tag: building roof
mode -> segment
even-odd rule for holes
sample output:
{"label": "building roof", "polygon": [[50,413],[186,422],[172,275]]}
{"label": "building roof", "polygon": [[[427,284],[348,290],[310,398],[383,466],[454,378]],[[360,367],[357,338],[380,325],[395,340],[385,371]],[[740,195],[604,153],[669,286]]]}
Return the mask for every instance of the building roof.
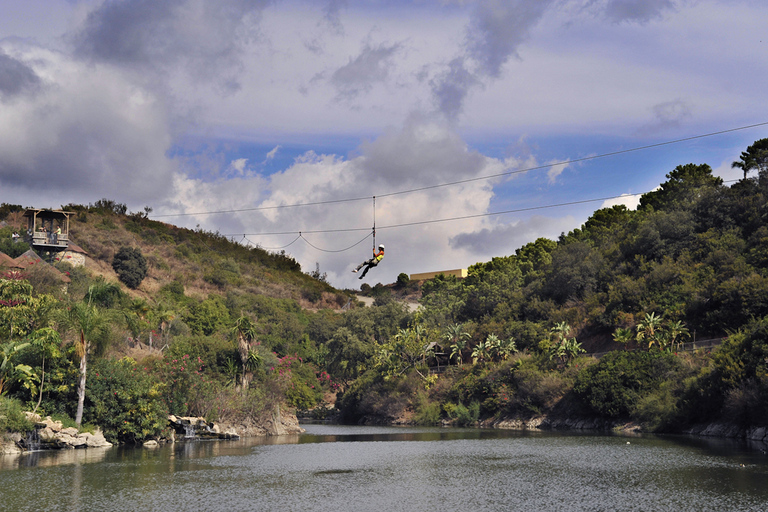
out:
{"label": "building roof", "polygon": [[40,258],[34,250],[30,249],[24,253],[16,258],[15,261],[20,267],[25,269],[37,264],[41,263],[45,265],[49,265],[45,261]]}
{"label": "building roof", "polygon": [[80,254],[88,255],[87,251],[86,251],[82,248],[76,244],[72,242],[71,238],[68,243],[68,245],[66,251],[69,252],[82,253]]}
{"label": "building roof", "polygon": [[4,253],[0,252],[0,268],[8,268],[12,269],[23,268],[16,262],[17,261]]}
{"label": "building roof", "polygon": [[34,250],[30,249],[20,256],[15,260],[21,269],[28,270],[34,267],[45,268],[49,268],[55,270],[60,277],[61,281],[67,283],[71,282],[71,280],[66,274],[62,273],[57,269],[41,258],[37,254]]}

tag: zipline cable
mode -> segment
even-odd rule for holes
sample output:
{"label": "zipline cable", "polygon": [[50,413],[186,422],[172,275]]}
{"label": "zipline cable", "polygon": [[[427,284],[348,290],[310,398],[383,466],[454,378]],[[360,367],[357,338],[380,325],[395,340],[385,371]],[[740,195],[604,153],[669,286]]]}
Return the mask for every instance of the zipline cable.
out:
{"label": "zipline cable", "polygon": [[[467,183],[501,177],[554,167],[560,165],[565,165],[618,155],[680,143],[768,125],[768,121],[749,125],[657,143],[585,157],[572,159],[521,169],[439,184],[382,194],[377,194],[381,197],[388,197]],[[284,205],[200,212],[155,215],[154,218],[235,213],[279,209],[330,204],[368,200],[370,196]]]}
{"label": "zipline cable", "polygon": [[[568,202],[514,209],[455,217],[436,219],[380,226],[379,229],[390,229],[454,221],[475,218],[496,216],[505,214],[539,210],[610,200],[615,199],[624,199],[643,195],[654,190],[632,194],[623,194],[615,196],[588,199]],[[334,233],[368,231],[368,228],[347,228],[345,229],[335,229],[303,231],[299,233]],[[251,233],[247,236],[270,236],[277,235],[296,234],[296,231]],[[733,180],[724,180],[722,184],[738,182],[738,178]],[[350,247],[354,247],[370,236],[370,231],[369,234],[359,242]],[[324,251],[327,252],[342,252],[340,251]]]}
{"label": "zipline cable", "polygon": [[331,253],[337,253],[344,252],[353,248],[365,241],[371,235],[370,233],[360,240],[354,244],[344,249],[336,250],[327,250],[316,246],[310,242],[300,233],[300,237],[310,246],[315,249],[322,252]]}

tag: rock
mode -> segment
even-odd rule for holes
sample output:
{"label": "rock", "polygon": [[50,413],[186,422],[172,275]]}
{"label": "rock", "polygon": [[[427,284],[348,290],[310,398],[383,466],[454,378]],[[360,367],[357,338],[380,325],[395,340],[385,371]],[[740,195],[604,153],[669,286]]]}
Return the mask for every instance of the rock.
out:
{"label": "rock", "polygon": [[107,441],[104,437],[103,433],[97,429],[94,434],[87,433],[83,435],[88,437],[86,437],[86,445],[89,447],[109,447],[114,445]]}
{"label": "rock", "polygon": [[60,447],[65,448],[72,448],[85,447],[87,442],[85,438],[81,437],[77,437],[77,434],[74,436],[64,432],[59,432],[56,436],[55,441]]}
{"label": "rock", "polygon": [[148,440],[143,443],[143,446],[146,448],[157,448],[159,445],[157,441],[155,440]]}
{"label": "rock", "polygon": [[26,411],[22,414],[24,414],[27,420],[33,423],[41,423],[42,419],[40,415],[29,411]]}
{"label": "rock", "polygon": [[[41,422],[46,425],[45,426],[49,427],[55,431],[61,431],[63,427],[63,425],[61,421],[53,421],[50,416],[48,416]],[[76,435],[77,429],[72,429],[76,431],[74,435]]]}
{"label": "rock", "polygon": [[46,427],[38,430],[38,433],[41,443],[55,443],[56,437],[57,432],[50,427]]}

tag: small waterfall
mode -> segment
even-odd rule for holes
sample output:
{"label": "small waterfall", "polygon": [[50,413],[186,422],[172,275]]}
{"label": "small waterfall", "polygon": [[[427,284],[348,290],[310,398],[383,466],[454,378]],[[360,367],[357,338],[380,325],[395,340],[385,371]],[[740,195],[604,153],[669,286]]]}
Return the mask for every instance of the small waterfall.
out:
{"label": "small waterfall", "polygon": [[31,451],[39,451],[41,448],[41,442],[39,432],[37,429],[32,429],[34,430],[28,432],[26,437],[23,443],[26,450]]}
{"label": "small waterfall", "polygon": [[195,426],[191,424],[185,423],[183,426],[185,433],[184,438],[186,439],[195,438],[196,431]]}

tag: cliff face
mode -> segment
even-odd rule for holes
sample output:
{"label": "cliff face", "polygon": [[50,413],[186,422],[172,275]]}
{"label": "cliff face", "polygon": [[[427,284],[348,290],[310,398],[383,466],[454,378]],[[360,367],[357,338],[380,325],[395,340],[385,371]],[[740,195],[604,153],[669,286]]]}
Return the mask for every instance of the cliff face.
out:
{"label": "cliff face", "polygon": [[257,436],[268,436],[293,435],[303,433],[304,429],[300,427],[294,411],[283,410],[279,407],[264,421],[245,421],[226,423],[226,428],[235,431],[242,437]]}

